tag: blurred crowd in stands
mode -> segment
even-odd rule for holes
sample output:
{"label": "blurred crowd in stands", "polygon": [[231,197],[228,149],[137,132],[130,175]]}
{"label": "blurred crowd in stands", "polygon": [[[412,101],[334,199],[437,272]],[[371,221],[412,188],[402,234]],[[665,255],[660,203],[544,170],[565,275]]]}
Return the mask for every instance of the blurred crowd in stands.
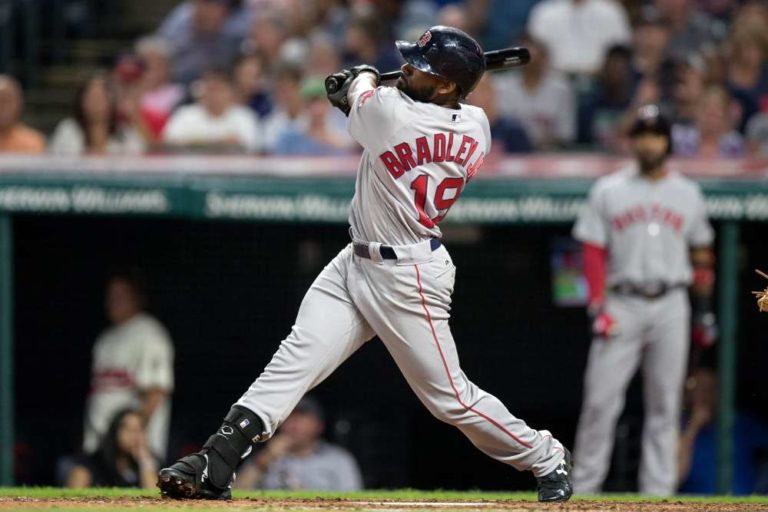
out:
{"label": "blurred crowd in stands", "polygon": [[467,101],[486,108],[498,153],[520,153],[574,149],[618,153],[625,151],[628,116],[639,104],[656,103],[674,120],[673,143],[676,155],[708,157],[768,156],[768,3],[763,0],[223,0],[188,0],[178,3],[153,33],[139,39],[131,50],[116,56],[114,66],[88,78],[73,99],[71,114],[47,137],[20,122],[24,100],[20,84],[10,76],[0,76],[0,152],[48,152],[59,155],[165,152],[237,153],[287,155],[340,155],[359,151],[345,130],[345,117],[326,102],[322,79],[334,71],[361,63],[372,64],[382,71],[398,68],[402,61],[393,46],[396,39],[415,40],[429,25],[452,24],[476,36],[487,50],[519,45],[530,47],[534,59],[521,70],[489,74]]}

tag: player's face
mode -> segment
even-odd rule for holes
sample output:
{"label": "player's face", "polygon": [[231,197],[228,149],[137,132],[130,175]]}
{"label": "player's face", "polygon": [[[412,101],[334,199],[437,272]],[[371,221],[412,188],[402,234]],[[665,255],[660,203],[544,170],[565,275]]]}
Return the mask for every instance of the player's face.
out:
{"label": "player's face", "polygon": [[646,132],[638,135],[633,138],[632,143],[633,151],[640,166],[641,171],[646,172],[655,170],[659,168],[667,158],[668,142],[667,138],[663,135],[650,132]]}
{"label": "player's face", "polygon": [[117,443],[120,451],[127,453],[135,453],[140,446],[144,439],[145,434],[142,419],[138,414],[128,414],[123,417],[117,432]]}
{"label": "player's face", "polygon": [[312,414],[298,411],[294,411],[286,420],[281,427],[281,433],[290,439],[291,448],[295,450],[299,450],[311,445],[320,438],[324,427],[323,422],[318,418]]}
{"label": "player's face", "polygon": [[106,298],[106,306],[107,314],[111,322],[116,325],[120,324],[130,319],[141,311],[141,302],[129,283],[121,279],[113,279],[108,283]]}
{"label": "player's face", "polygon": [[402,91],[408,96],[414,100],[427,103],[432,102],[438,96],[441,87],[445,86],[445,81],[433,75],[421,71],[406,63],[401,68],[401,77],[397,80],[396,87]]}

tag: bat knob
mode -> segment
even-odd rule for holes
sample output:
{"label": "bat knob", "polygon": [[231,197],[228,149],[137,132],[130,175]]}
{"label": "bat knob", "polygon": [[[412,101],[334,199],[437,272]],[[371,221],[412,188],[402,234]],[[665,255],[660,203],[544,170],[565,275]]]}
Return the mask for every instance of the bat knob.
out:
{"label": "bat knob", "polygon": [[339,81],[333,76],[328,76],[325,80],[325,88],[328,94],[332,94],[338,91],[339,87]]}

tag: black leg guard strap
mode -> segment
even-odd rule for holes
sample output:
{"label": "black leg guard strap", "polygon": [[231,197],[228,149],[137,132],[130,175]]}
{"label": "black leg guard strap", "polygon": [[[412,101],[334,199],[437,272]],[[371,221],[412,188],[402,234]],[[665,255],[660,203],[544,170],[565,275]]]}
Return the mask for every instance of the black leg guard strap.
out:
{"label": "black leg guard strap", "polygon": [[263,425],[261,421],[254,413],[247,409],[239,406],[234,406],[224,419],[223,424],[216,433],[207,440],[203,447],[203,452],[208,456],[208,477],[211,484],[220,489],[227,488],[234,472],[244,456],[248,453],[252,445],[259,440],[263,433]]}

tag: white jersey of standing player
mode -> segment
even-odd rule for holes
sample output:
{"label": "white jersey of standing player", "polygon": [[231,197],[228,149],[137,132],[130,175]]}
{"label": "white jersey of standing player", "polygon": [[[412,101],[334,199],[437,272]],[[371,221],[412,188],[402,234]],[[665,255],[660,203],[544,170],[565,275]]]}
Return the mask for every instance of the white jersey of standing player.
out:
{"label": "white jersey of standing player", "polygon": [[353,239],[357,241],[378,242],[394,245],[408,245],[441,235],[438,223],[445,217],[467,183],[478,171],[490,149],[491,140],[488,120],[482,109],[464,104],[458,110],[413,100],[398,89],[391,87],[380,87],[374,90],[366,90],[354,96],[349,117],[349,132],[364,148],[357,176],[355,195],[352,201],[349,219]]}

